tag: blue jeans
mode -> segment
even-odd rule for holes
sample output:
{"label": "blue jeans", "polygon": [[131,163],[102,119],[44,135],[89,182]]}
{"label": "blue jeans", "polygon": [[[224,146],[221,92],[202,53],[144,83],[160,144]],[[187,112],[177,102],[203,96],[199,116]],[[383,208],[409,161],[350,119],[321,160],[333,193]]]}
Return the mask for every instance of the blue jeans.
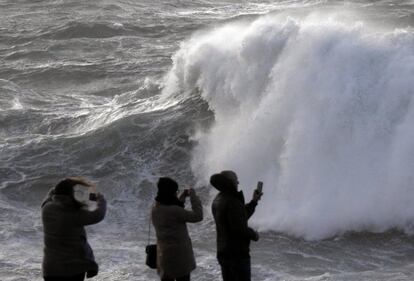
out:
{"label": "blue jeans", "polygon": [[250,258],[239,259],[219,258],[218,257],[218,261],[221,267],[223,281],[251,281],[251,267]]}

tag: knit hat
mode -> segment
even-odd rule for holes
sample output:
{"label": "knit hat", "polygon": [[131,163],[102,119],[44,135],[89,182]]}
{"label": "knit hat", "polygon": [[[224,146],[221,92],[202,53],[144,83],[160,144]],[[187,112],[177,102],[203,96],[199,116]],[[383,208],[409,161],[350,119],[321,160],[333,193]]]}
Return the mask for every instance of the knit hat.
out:
{"label": "knit hat", "polygon": [[169,196],[175,196],[176,193],[178,189],[178,185],[177,182],[172,179],[168,177],[160,177],[157,184],[158,190],[158,195]]}

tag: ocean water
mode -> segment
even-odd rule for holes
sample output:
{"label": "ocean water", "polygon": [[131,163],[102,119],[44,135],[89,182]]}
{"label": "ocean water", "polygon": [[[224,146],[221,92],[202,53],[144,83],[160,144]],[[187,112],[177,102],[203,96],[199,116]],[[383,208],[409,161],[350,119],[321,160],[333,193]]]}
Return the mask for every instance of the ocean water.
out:
{"label": "ocean water", "polygon": [[87,228],[89,239],[101,268],[96,280],[158,280],[156,273],[144,265],[148,226],[148,212],[156,191],[154,184],[159,176],[174,176],[183,188],[193,186],[201,196],[205,209],[204,222],[189,226],[198,266],[191,276],[193,280],[222,280],[215,256],[215,232],[209,205],[215,193],[208,184],[210,174],[230,168],[239,174],[241,188],[249,199],[258,180],[264,181],[264,196],[250,222],[252,226],[260,230],[261,240],[251,245],[253,280],[414,280],[414,129],[414,1],[304,1],[222,1],[202,0],[144,1],[116,0],[22,1],[0,0],[0,281],[42,280],[41,267],[43,241],[40,205],[49,188],[65,176],[82,175],[95,182],[108,200],[108,212],[104,222]]}

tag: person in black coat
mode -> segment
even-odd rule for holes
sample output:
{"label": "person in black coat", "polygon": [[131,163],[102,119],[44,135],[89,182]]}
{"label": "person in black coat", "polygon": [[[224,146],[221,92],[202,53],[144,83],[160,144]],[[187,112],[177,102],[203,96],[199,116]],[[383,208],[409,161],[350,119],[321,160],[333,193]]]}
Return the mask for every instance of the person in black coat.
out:
{"label": "person in black coat", "polygon": [[[194,189],[185,189],[181,194],[177,196],[178,188],[177,182],[170,178],[166,177],[161,177],[157,183],[158,191],[151,213],[151,218],[155,229],[157,240],[157,271],[162,281],[189,281],[191,272],[196,268],[196,264],[192,244],[187,227],[187,223],[194,223],[199,222],[203,219],[202,204]],[[189,197],[191,204],[191,210],[183,208],[186,197]]]}
{"label": "person in black coat", "polygon": [[[95,261],[93,252],[87,241],[87,237],[84,226],[98,223],[104,219],[106,211],[106,201],[103,196],[95,191],[95,186],[80,178],[68,178],[59,182],[55,187],[51,189],[42,205],[42,218],[44,234],[44,254],[42,266],[43,276],[45,281],[84,281],[85,275],[89,278],[98,274],[98,266]],[[85,205],[77,201],[74,196],[74,185],[84,186],[91,189],[90,200],[97,200],[97,208],[92,211],[88,210]]]}
{"label": "person in black coat", "polygon": [[251,281],[250,258],[250,241],[258,241],[259,237],[258,232],[248,226],[248,219],[252,216],[261,197],[262,193],[256,190],[253,195],[253,199],[246,205],[243,193],[237,189],[239,184],[237,176],[233,171],[222,171],[221,173],[212,175],[210,179],[210,184],[220,191],[215,198],[212,204],[212,211],[216,225],[217,239],[217,258],[221,268],[223,281]]}

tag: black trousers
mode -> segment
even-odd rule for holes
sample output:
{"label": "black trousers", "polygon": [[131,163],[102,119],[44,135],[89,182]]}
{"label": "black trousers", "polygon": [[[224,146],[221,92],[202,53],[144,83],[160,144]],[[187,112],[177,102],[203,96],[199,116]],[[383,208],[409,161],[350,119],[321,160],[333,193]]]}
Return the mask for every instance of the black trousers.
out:
{"label": "black trousers", "polygon": [[179,278],[171,279],[166,279],[164,278],[160,280],[162,281],[190,281],[190,275],[187,275]]}
{"label": "black trousers", "polygon": [[250,258],[238,259],[220,258],[218,259],[221,269],[222,273],[223,281],[251,281],[251,265]]}
{"label": "black trousers", "polygon": [[45,276],[44,279],[46,281],[83,281],[85,278],[85,273],[82,273],[77,275],[71,276]]}

